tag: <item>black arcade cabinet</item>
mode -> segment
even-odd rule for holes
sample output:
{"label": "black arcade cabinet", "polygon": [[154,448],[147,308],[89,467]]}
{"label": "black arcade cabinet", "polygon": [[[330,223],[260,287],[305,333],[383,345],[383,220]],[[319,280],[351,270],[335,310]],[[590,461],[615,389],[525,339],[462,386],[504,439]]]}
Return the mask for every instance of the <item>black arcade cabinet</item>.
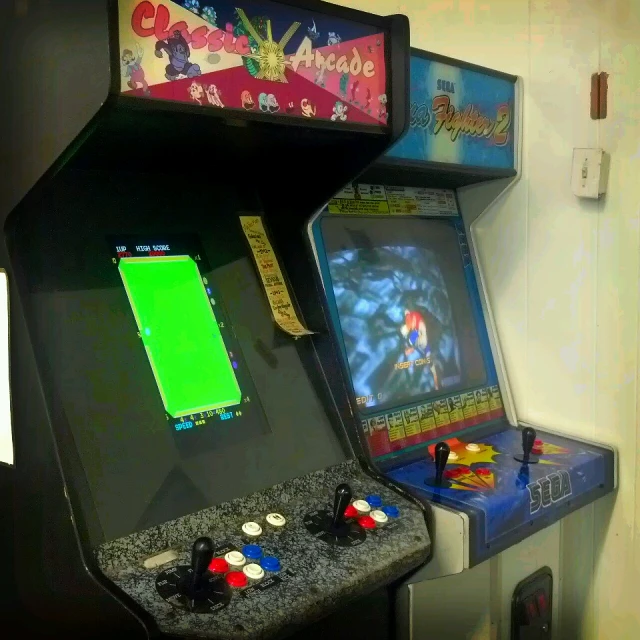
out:
{"label": "black arcade cabinet", "polygon": [[[318,2],[218,1],[122,0],[109,6],[112,90],[98,114],[7,219],[4,231],[11,262],[13,354],[12,371],[16,446],[15,567],[31,626],[74,637],[140,637],[259,638],[329,634],[336,638],[366,627],[369,638],[387,637],[389,600],[386,588],[429,559],[430,541],[421,504],[373,478],[356,460],[324,382],[297,298],[314,291],[291,287],[278,255],[283,244],[304,263],[303,226],[317,209],[398,139],[407,124],[408,22],[403,16],[383,18]],[[342,613],[313,630],[306,627],[340,609]],[[365,97],[359,105],[348,101],[355,94]]]}

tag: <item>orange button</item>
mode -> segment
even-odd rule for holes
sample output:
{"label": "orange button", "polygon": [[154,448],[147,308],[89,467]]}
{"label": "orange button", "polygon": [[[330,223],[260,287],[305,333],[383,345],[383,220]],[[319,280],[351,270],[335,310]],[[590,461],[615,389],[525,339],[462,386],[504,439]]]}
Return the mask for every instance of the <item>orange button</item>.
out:
{"label": "orange button", "polygon": [[227,573],[229,570],[229,565],[224,558],[214,558],[209,565],[209,569],[212,573],[223,574]]}
{"label": "orange button", "polygon": [[359,525],[365,529],[374,529],[376,528],[376,524],[372,517],[368,516],[363,516],[358,519],[358,521]]}

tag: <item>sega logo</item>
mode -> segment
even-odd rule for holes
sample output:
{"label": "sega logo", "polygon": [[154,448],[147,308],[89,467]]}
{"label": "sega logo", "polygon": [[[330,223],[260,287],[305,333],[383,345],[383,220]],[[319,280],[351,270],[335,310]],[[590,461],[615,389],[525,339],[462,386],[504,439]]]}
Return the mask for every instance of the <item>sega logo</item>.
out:
{"label": "sega logo", "polygon": [[455,84],[449,80],[437,79],[437,90],[447,93],[455,94]]}
{"label": "sega logo", "polygon": [[565,470],[562,470],[547,476],[527,485],[530,496],[530,514],[534,514],[542,508],[546,508],[572,494],[571,482],[569,473]]}

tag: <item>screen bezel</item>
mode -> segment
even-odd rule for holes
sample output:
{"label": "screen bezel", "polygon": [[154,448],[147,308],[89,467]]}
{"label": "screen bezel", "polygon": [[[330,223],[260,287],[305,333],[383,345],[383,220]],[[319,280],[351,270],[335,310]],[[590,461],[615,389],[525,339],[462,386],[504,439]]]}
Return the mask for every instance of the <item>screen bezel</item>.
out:
{"label": "screen bezel", "polygon": [[466,232],[461,215],[437,216],[423,216],[395,215],[391,217],[395,220],[412,219],[416,220],[448,222],[458,233],[459,240],[457,257],[460,261],[468,294],[473,326],[477,336],[485,374],[483,382],[470,385],[464,378],[460,384],[435,392],[414,395],[400,403],[390,403],[368,407],[358,404],[350,369],[331,278],[322,226],[322,221],[327,218],[353,218],[375,220],[387,219],[392,216],[331,214],[325,209],[309,222],[309,236],[324,294],[324,301],[328,314],[329,329],[339,350],[340,366],[353,413],[362,421],[374,415],[387,413],[413,407],[426,402],[431,402],[483,386],[498,385],[497,374],[485,321],[477,282],[473,268],[469,271],[464,264],[460,242],[467,243]]}

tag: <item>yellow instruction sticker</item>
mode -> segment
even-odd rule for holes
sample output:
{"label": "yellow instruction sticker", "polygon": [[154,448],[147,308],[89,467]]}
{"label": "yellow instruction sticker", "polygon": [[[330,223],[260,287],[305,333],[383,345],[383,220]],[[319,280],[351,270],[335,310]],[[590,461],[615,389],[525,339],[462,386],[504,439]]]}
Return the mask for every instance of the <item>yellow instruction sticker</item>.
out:
{"label": "yellow instruction sticker", "polygon": [[491,410],[501,409],[503,405],[499,388],[496,384],[495,386],[490,387],[488,391],[489,395],[489,406]]}
{"label": "yellow instruction sticker", "polygon": [[421,432],[430,431],[436,427],[432,403],[427,403],[429,404],[419,405],[418,409],[420,422]]}
{"label": "yellow instruction sticker", "polygon": [[419,416],[417,408],[412,408],[410,409],[406,409],[402,412],[404,421],[405,435],[408,437],[416,435],[420,433],[420,425]]}
{"label": "yellow instruction sticker", "polygon": [[397,411],[386,415],[389,441],[392,442],[401,439],[405,437],[405,433],[403,420],[401,411]]}
{"label": "yellow instruction sticker", "polygon": [[437,427],[441,427],[449,425],[451,421],[450,422],[448,407],[446,400],[442,399],[443,400],[437,400],[433,405],[435,420]]}
{"label": "yellow instruction sticker", "polygon": [[280,328],[287,333],[296,337],[313,334],[313,332],[306,329],[298,318],[277,259],[272,246],[267,236],[261,216],[240,216],[240,222],[251,249],[275,321]]}

